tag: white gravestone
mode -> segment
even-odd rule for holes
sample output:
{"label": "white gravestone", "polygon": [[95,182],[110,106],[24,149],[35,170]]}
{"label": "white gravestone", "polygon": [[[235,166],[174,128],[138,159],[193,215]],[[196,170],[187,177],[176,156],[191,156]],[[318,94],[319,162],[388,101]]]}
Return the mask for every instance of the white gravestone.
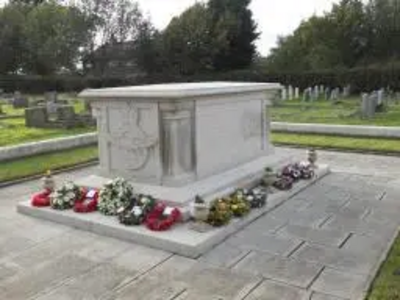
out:
{"label": "white gravestone", "polygon": [[[143,192],[147,191],[142,185],[151,185],[150,191],[156,191],[159,186],[165,190],[158,189],[165,200],[188,202],[198,193],[207,194],[222,188],[222,184],[234,185],[243,173],[243,167],[251,165],[258,168],[261,173],[265,165],[260,162],[271,157],[273,150],[270,140],[269,126],[270,122],[265,109],[281,86],[274,83],[244,83],[212,82],[202,83],[168,84],[88,90],[81,93],[80,97],[90,100],[94,114],[97,118],[99,141],[100,175],[104,178],[114,178],[119,176],[141,185],[137,188]],[[208,179],[237,169],[242,171],[206,183]],[[200,189],[196,192],[196,183],[203,182]],[[175,199],[168,199],[172,194]]]}
{"label": "white gravestone", "polygon": [[299,99],[300,97],[300,90],[297,86],[295,89],[295,90],[294,94],[296,95],[294,95],[295,99]]}
{"label": "white gravestone", "polygon": [[288,88],[288,100],[293,100],[294,96],[294,91],[292,86],[290,85]]}
{"label": "white gravestone", "polygon": [[287,99],[287,91],[286,87],[283,87],[281,90],[281,99],[284,101],[288,100]]}

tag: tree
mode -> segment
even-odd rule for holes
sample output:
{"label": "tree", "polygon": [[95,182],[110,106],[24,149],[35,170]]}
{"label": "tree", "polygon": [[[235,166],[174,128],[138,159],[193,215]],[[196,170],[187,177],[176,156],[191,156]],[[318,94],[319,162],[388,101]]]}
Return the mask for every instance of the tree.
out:
{"label": "tree", "polygon": [[48,75],[64,70],[74,71],[75,70],[81,56],[81,51],[88,38],[90,23],[77,7],[69,6],[63,6],[51,1],[37,6],[29,11],[26,17],[23,30],[25,54],[23,67],[29,73]]}
{"label": "tree", "polygon": [[[151,24],[143,15],[137,3],[129,0],[81,0],[79,4],[80,9],[90,21],[92,25],[92,29],[89,34],[88,42],[85,48],[84,65],[95,65],[95,54],[97,50],[97,56],[101,56],[106,65],[108,59],[107,46],[124,43],[128,41],[135,41],[144,37],[143,30],[150,30]],[[128,50],[133,54],[135,50],[135,46]],[[125,45],[133,45],[133,42]],[[98,53],[99,51],[104,53]]]}
{"label": "tree", "polygon": [[23,32],[23,25],[25,18],[24,12],[20,6],[15,4],[9,4],[0,10],[0,46],[2,59],[0,59],[0,74],[15,73],[21,67],[23,48],[23,40],[22,36]]}
{"label": "tree", "polygon": [[259,35],[256,30],[257,28],[255,21],[253,20],[252,13],[249,7],[251,0],[210,0],[208,4],[208,12],[211,21],[210,28],[210,32],[214,39],[214,45],[218,50],[213,59],[213,64],[215,69],[220,71],[238,69],[247,67],[252,64],[254,58],[256,53],[256,49],[255,42]]}
{"label": "tree", "polygon": [[174,17],[164,32],[162,37],[164,53],[168,66],[178,73],[186,75],[193,74],[211,69],[213,61],[214,51],[213,43],[209,28],[209,23],[207,19],[207,9],[205,5],[198,3],[189,8],[178,17]]}

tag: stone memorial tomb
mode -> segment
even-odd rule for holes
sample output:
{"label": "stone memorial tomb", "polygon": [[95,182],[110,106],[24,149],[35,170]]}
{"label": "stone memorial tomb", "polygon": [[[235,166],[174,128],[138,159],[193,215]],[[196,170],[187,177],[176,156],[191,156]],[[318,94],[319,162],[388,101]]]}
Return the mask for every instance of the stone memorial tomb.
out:
{"label": "stone memorial tomb", "polygon": [[[195,199],[199,196],[209,203],[219,197],[225,197],[237,189],[254,186],[264,177],[266,167],[277,168],[296,160],[282,153],[275,153],[270,140],[270,122],[267,111],[271,101],[282,88],[278,83],[250,83],[211,82],[205,83],[168,84],[85,90],[79,96],[90,102],[97,121],[99,145],[99,173],[75,180],[75,184],[82,187],[100,189],[112,179],[123,178],[131,184],[135,193],[149,195],[179,209],[186,221]],[[18,205],[19,212],[69,225],[86,230],[159,248],[190,257],[197,257],[252,221],[274,208],[318,179],[328,173],[329,169],[321,164],[315,172],[316,176],[296,184],[291,190],[279,192],[269,196],[267,204],[244,217],[233,221],[228,225],[205,232],[193,231],[189,221],[162,233],[150,231],[142,226],[123,227],[117,220],[97,213],[82,215],[67,211],[33,208],[28,201]]]}

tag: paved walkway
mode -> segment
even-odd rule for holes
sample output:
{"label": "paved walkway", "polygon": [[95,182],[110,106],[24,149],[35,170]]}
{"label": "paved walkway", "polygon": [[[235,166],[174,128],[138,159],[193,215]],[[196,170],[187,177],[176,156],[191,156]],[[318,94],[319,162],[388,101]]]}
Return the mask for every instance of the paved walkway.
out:
{"label": "paved walkway", "polygon": [[[359,299],[379,265],[382,255],[388,248],[399,226],[400,204],[400,158],[350,154],[320,152],[321,160],[332,165],[333,173],[236,234],[198,260],[188,259],[165,252],[100,236],[20,215],[15,212],[15,204],[37,189],[37,182],[30,182],[0,190],[0,299],[81,300],[97,299],[162,300],[228,300],[232,299],[256,300],[330,300]],[[93,167],[81,171],[63,174],[62,179],[84,176],[94,171]],[[304,153],[303,150],[277,149],[297,153]]]}

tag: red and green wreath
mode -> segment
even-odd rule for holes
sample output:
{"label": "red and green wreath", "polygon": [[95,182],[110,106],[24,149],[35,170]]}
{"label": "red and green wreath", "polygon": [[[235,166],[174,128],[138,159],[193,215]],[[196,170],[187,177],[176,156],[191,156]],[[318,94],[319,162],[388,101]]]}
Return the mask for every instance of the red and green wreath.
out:
{"label": "red and green wreath", "polygon": [[145,224],[147,228],[153,231],[164,231],[168,230],[175,224],[180,221],[181,217],[181,211],[177,208],[169,207],[164,203],[157,203],[153,210],[148,213],[145,220]]}
{"label": "red and green wreath", "polygon": [[81,190],[81,198],[75,201],[74,206],[73,208],[75,212],[80,213],[88,213],[96,211],[98,203],[99,191],[95,189],[91,189],[83,188]]}

